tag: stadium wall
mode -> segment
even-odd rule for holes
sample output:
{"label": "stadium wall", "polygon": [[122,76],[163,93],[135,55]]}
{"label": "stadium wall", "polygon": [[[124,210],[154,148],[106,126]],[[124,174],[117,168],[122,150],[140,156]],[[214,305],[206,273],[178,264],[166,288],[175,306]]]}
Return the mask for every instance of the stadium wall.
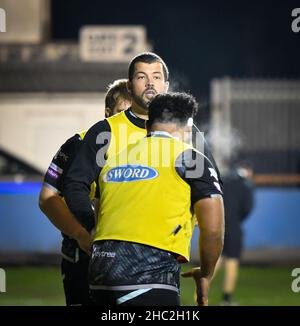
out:
{"label": "stadium wall", "polygon": [[[38,196],[41,185],[40,182],[17,183],[9,182],[0,182],[0,253],[18,252],[23,253],[57,253],[60,249],[60,234],[55,228],[41,212],[38,206]],[[258,188],[255,195],[256,199],[255,208],[243,226],[245,237],[245,249],[276,248],[300,248],[300,239],[299,235],[300,225],[300,215],[299,211],[300,193],[300,189],[296,188]],[[198,251],[197,236],[199,231],[197,227],[192,238],[192,257],[197,256]]]}
{"label": "stadium wall", "polygon": [[45,171],[53,157],[59,148],[66,140],[77,132],[87,129],[99,120],[104,118],[105,106],[104,102],[105,92],[100,93],[4,93],[0,94],[0,146],[9,153],[22,159],[41,171]]}

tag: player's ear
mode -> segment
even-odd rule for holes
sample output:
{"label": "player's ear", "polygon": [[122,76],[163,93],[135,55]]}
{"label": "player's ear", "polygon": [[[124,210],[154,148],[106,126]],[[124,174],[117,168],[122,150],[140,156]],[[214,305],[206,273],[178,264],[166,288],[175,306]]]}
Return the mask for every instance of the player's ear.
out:
{"label": "player's ear", "polygon": [[106,107],[105,110],[105,118],[107,118],[111,116],[112,114],[113,113],[111,108]]}
{"label": "player's ear", "polygon": [[165,84],[165,92],[167,93],[169,89],[169,81],[166,81]]}
{"label": "player's ear", "polygon": [[126,87],[128,92],[131,94],[132,94],[132,84],[129,79],[126,83]]}

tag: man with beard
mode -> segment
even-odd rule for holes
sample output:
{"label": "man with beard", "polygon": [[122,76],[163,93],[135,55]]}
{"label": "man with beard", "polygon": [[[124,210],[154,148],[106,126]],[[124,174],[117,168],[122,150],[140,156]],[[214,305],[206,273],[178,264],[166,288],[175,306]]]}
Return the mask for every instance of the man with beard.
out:
{"label": "man with beard", "polygon": [[94,181],[97,181],[100,171],[108,157],[113,156],[130,144],[134,143],[146,135],[145,121],[148,117],[148,105],[151,99],[157,94],[167,92],[169,84],[168,80],[169,76],[168,68],[162,59],[154,53],[147,52],[140,54],[133,58],[129,65],[128,74],[128,82],[127,86],[132,98],[132,106],[128,109],[114,116],[98,122],[89,129],[75,158],[64,180],[64,194],[66,202],[69,208],[81,223],[86,225],[87,221],[91,221],[89,228],[84,228],[74,221],[68,220],[66,227],[67,231],[75,236],[81,249],[90,254],[92,238],[89,231],[93,228],[94,212],[91,206],[89,198],[90,186]]}

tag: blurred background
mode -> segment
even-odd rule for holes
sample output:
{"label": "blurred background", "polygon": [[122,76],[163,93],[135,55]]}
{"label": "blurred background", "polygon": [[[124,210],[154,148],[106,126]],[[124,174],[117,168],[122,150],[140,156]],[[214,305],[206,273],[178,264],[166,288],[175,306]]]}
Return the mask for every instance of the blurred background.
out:
{"label": "blurred background", "polygon": [[[244,235],[244,248],[237,294],[240,305],[263,305],[300,304],[300,294],[291,290],[292,270],[300,265],[300,59],[300,15],[299,2],[290,0],[277,2],[271,1],[160,1],[142,2],[135,0],[129,2],[117,0],[109,2],[93,0],[0,0],[0,53],[0,267],[6,271],[6,292],[0,290],[0,304],[9,305],[64,304],[59,270],[61,235],[38,209],[38,196],[42,178],[52,158],[61,144],[77,131],[85,129],[104,117],[104,98],[107,85],[116,79],[127,77],[127,69],[130,59],[139,52],[150,50],[162,56],[169,68],[171,89],[191,92],[202,105],[196,119],[197,126],[205,132],[221,170],[230,162],[241,159],[250,163],[254,173],[252,180],[255,186],[255,207],[243,225]],[[183,280],[183,304],[193,304],[192,281]],[[212,290],[212,304],[218,304],[221,278],[215,280]],[[192,241],[192,262],[197,263],[197,228]]]}

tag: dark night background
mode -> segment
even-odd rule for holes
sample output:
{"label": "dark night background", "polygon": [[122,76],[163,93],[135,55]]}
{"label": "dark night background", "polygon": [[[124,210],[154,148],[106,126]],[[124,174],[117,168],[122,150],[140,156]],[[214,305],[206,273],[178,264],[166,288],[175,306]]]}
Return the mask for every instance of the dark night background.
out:
{"label": "dark night background", "polygon": [[212,78],[227,76],[243,78],[296,78],[300,77],[300,33],[293,33],[291,29],[292,18],[291,13],[292,9],[300,7],[300,3],[296,1],[221,1],[147,1],[132,0],[128,1],[72,0],[52,0],[52,39],[57,40],[77,40],[79,28],[86,24],[111,25],[115,24],[146,25],[148,37],[153,46],[154,51],[161,55],[169,66],[173,83],[182,90],[190,91],[197,96],[207,99],[209,92],[209,82]]}

